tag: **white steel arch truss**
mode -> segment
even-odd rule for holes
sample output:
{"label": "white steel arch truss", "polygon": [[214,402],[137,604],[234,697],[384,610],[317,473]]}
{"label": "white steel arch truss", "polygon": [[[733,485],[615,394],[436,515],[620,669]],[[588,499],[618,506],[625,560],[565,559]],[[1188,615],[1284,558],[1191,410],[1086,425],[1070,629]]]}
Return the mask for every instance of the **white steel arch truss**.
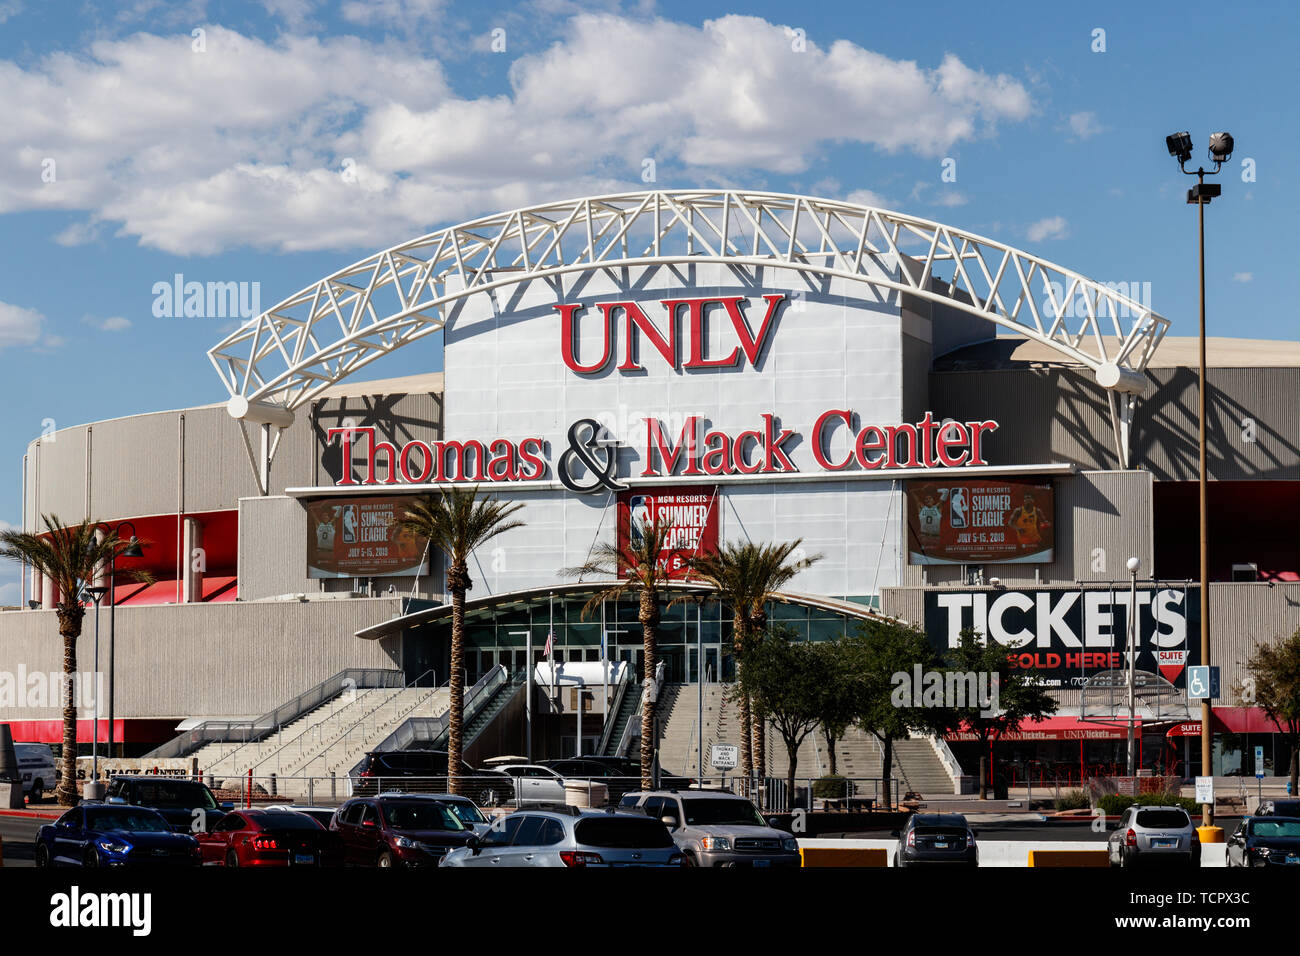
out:
{"label": "white steel arch truss", "polygon": [[783,268],[814,276],[843,278],[941,303],[1039,342],[1090,370],[1107,393],[1120,461],[1127,468],[1128,426],[1135,398],[1146,388],[1142,373],[1170,323],[1115,288],[1013,247],[948,225],[868,206],[804,196],[734,190],[660,190],[574,199],[510,211],[449,227],[386,249],[313,283],[248,321],[208,352],[231,397],[227,408],[235,419],[264,425],[260,457],[243,434],[264,494],[278,436],[270,438],[271,425],[282,429],[293,420],[293,410],[379,357],[442,329],[451,306],[464,298],[537,279],[597,269],[717,260],[742,268]]}

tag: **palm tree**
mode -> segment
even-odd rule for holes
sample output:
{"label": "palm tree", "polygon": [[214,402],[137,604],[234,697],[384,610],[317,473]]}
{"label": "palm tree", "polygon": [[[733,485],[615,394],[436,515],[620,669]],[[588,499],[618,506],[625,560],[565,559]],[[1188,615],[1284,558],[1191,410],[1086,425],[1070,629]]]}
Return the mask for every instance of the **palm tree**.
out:
{"label": "palm tree", "polygon": [[733,652],[739,689],[739,715],[741,727],[745,729],[741,741],[742,774],[748,779],[755,771],[761,780],[766,774],[764,721],[760,702],[753,701],[744,681],[743,659],[747,646],[765,632],[767,620],[766,603],[799,572],[822,557],[818,555],[792,561],[791,557],[800,547],[802,538],[792,542],[777,544],[731,543],[723,546],[717,553],[691,559],[692,572],[711,586],[721,601],[731,606],[733,613]]}
{"label": "palm tree", "polygon": [[394,523],[395,527],[421,536],[444,554],[447,562],[446,587],[451,596],[452,612],[452,628],[450,662],[450,707],[448,729],[448,790],[454,794],[460,793],[462,750],[464,691],[463,649],[465,628],[464,619],[465,595],[474,585],[468,571],[468,561],[472,552],[489,540],[507,531],[524,526],[523,520],[510,520],[511,516],[524,507],[522,503],[511,504],[486,497],[480,498],[477,490],[454,487],[449,490],[420,497]]}
{"label": "palm tree", "polygon": [[[659,594],[672,578],[659,558],[669,543],[675,526],[670,522],[640,522],[634,525],[627,545],[621,549],[616,544],[602,543],[594,548],[587,563],[577,568],[564,569],[562,573],[580,577],[590,574],[601,574],[617,579],[614,583],[602,585],[583,607],[582,614],[586,618],[606,600],[617,600],[630,593],[638,594],[639,601],[639,619],[643,632],[643,689],[653,677],[656,663],[657,629],[660,621]],[[641,789],[653,789],[654,735],[654,708],[647,705],[643,694],[641,738]]]}
{"label": "palm tree", "polygon": [[[60,774],[56,795],[60,806],[75,806],[78,801],[76,767],[77,745],[77,709],[74,687],[77,670],[77,641],[80,635],[85,611],[83,589],[94,582],[132,543],[119,538],[114,530],[93,520],[66,526],[54,515],[42,515],[45,533],[10,531],[0,532],[0,557],[24,563],[43,576],[58,595],[57,615],[59,632],[63,640],[63,737]],[[153,577],[146,571],[123,571],[134,580],[151,581]]]}

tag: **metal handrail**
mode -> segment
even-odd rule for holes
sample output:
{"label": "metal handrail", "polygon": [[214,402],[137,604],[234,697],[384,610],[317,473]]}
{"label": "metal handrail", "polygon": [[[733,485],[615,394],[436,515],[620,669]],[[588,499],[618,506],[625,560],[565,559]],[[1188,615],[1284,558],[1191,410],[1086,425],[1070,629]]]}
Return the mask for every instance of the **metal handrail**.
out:
{"label": "metal handrail", "polygon": [[635,686],[638,697],[634,710],[634,716],[630,717],[624,726],[616,749],[613,756],[621,757],[625,755],[631,739],[633,725],[637,722],[635,718],[640,716],[644,699],[644,690],[639,681]]}
{"label": "metal handrail", "polygon": [[620,678],[608,712],[605,716],[605,725],[598,746],[598,753],[602,755],[606,754],[615,723],[628,687],[630,668],[625,667],[621,669]]}
{"label": "metal handrail", "polygon": [[[366,688],[401,687],[401,670],[386,668],[347,668],[330,677],[273,710],[251,721],[205,721],[149,752],[146,758],[165,758],[185,756],[208,743],[240,741],[241,745],[266,738],[285,723],[292,721],[341,693],[350,685],[353,689]],[[229,736],[237,729],[244,731],[242,737]],[[307,707],[304,702],[315,699],[315,703]]]}

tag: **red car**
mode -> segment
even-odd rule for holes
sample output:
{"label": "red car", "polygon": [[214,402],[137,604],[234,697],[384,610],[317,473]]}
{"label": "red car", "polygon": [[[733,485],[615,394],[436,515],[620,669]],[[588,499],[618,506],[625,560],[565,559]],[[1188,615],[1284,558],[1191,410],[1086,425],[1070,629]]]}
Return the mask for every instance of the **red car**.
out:
{"label": "red car", "polygon": [[309,816],[294,812],[243,809],[230,812],[214,825],[210,832],[194,834],[200,845],[203,864],[239,867],[335,866],[342,863],[342,847],[338,835],[327,830]]}

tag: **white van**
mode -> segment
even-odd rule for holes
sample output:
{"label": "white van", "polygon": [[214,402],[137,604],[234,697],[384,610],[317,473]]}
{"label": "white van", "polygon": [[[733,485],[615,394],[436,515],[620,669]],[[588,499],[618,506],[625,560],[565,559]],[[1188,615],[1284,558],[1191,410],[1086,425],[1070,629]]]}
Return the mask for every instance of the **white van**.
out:
{"label": "white van", "polygon": [[23,788],[32,803],[43,799],[44,794],[55,789],[58,775],[54,757],[50,746],[45,744],[15,743],[14,745],[22,779]]}

